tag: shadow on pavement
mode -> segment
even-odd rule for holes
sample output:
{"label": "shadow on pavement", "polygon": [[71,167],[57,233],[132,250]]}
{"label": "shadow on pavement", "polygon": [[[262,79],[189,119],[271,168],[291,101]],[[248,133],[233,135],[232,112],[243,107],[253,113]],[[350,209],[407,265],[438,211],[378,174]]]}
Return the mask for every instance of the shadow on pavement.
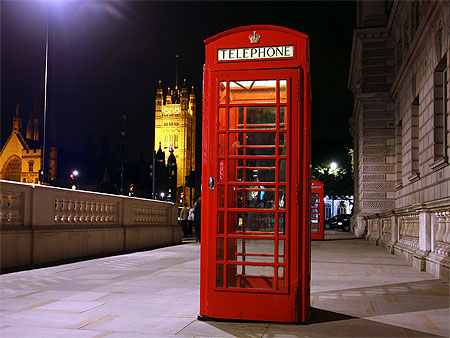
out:
{"label": "shadow on pavement", "polygon": [[336,312],[329,311],[317,308],[311,307],[310,319],[309,324],[314,324],[335,321],[354,319],[358,317],[356,317]]}

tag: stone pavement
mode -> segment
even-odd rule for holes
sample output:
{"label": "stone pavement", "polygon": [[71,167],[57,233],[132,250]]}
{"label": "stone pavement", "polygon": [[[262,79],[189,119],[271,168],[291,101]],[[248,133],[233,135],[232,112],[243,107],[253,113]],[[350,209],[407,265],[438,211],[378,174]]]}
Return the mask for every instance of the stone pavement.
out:
{"label": "stone pavement", "polygon": [[424,272],[417,271],[404,261],[365,241],[343,232],[326,232],[326,241],[314,241],[312,245],[312,279],[311,300],[312,306],[311,321],[310,325],[288,325],[269,323],[200,322],[196,320],[199,307],[199,245],[194,243],[149,251],[92,260],[33,270],[7,274],[0,276],[0,337],[226,337],[408,337],[449,336],[449,285]]}

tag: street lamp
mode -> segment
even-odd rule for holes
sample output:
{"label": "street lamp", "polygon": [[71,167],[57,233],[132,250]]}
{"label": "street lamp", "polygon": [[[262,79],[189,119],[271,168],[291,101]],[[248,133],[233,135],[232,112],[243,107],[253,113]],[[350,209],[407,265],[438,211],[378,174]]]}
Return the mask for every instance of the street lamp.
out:
{"label": "street lamp", "polygon": [[71,174],[70,173],[71,183],[71,188],[72,190],[76,190],[77,188],[78,183],[77,181],[77,177],[79,173],[77,170],[73,170]]}
{"label": "street lamp", "polygon": [[332,171],[337,169],[338,168],[338,164],[336,162],[332,162],[331,164],[330,162],[330,168]]}

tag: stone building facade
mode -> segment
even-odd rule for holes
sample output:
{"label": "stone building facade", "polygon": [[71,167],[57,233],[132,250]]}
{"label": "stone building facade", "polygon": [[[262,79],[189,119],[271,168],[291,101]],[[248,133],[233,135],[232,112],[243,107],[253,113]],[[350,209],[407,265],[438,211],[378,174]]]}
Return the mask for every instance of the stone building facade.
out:
{"label": "stone building facade", "polygon": [[450,224],[450,175],[449,156],[450,139],[449,130],[450,119],[449,115],[450,1],[362,1],[357,4],[357,27],[354,31],[348,88],[354,93],[354,108],[351,123],[351,132],[354,138],[355,160],[355,205],[352,223],[354,233],[384,245],[392,252],[406,259],[419,269],[426,270],[444,279],[449,280]]}
{"label": "stone building facade", "polygon": [[[15,113],[13,117],[12,132],[0,150],[0,179],[5,180],[16,181],[24,183],[32,183],[36,184],[41,183],[39,180],[39,171],[41,167],[42,153],[42,146],[40,128],[40,120],[39,107],[35,106],[35,110],[31,112],[24,129],[22,125],[22,118],[19,109],[19,104],[17,104]],[[57,151],[55,147],[51,145],[49,155],[49,178],[54,181],[56,177]]]}
{"label": "stone building facade", "polygon": [[190,194],[191,190],[185,186],[185,176],[189,175],[191,168],[195,171],[195,149],[196,127],[196,104],[194,90],[192,87],[190,95],[186,85],[186,79],[181,89],[176,85],[174,90],[168,88],[167,93],[164,98],[162,86],[157,89],[155,107],[155,152],[161,147],[166,157],[165,162],[168,160],[169,150],[173,148],[177,166],[177,175],[178,197],[182,196],[181,192],[183,192],[184,198],[183,202],[189,203],[191,199]]}

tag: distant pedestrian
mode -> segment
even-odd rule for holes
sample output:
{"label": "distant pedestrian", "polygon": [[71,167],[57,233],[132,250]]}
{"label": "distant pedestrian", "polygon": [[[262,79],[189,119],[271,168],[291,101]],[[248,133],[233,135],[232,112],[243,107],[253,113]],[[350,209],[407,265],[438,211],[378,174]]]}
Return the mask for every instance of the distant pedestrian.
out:
{"label": "distant pedestrian", "polygon": [[187,207],[187,203],[184,203],[184,206],[182,210],[181,211],[180,217],[182,228],[183,237],[187,237],[188,234],[187,229],[187,224],[188,220],[189,210]]}
{"label": "distant pedestrian", "polygon": [[190,238],[193,234],[193,230],[194,214],[194,207],[193,207],[189,209],[188,224],[188,234]]}
{"label": "distant pedestrian", "polygon": [[196,243],[201,243],[201,198],[200,196],[194,206],[194,226],[196,239]]}

